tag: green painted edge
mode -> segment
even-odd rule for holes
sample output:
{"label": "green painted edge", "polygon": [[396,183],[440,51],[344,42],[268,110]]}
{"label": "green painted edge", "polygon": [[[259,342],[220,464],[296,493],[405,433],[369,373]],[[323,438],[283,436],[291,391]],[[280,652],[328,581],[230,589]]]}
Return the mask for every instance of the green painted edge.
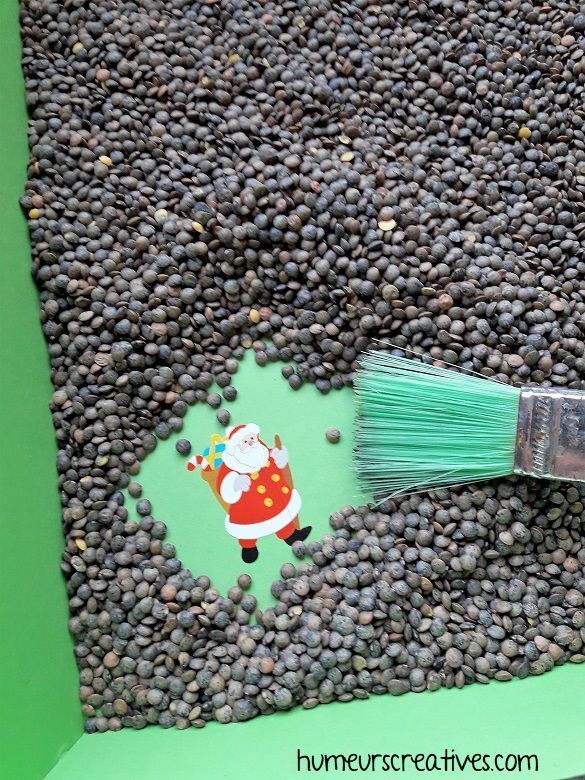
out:
{"label": "green painted edge", "polygon": [[3,78],[0,93],[0,148],[3,157],[0,172],[0,260],[2,275],[0,290],[0,412],[3,421],[0,448],[0,490],[4,553],[0,573],[0,660],[2,741],[0,777],[15,780],[36,780],[45,776],[58,759],[82,734],[82,721],[77,695],[78,677],[67,625],[68,613],[65,584],[58,565],[63,546],[57,485],[55,436],[48,404],[52,392],[46,347],[39,322],[37,294],[30,273],[30,251],[25,220],[17,203],[24,187],[28,157],[26,108],[22,73],[17,0],[1,0],[0,5],[0,72]]}

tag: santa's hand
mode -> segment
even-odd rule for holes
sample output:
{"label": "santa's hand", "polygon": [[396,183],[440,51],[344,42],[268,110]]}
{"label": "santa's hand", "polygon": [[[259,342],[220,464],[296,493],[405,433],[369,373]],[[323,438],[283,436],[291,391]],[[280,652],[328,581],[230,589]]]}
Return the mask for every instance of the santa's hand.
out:
{"label": "santa's hand", "polygon": [[245,474],[239,474],[235,479],[233,484],[234,490],[243,492],[248,491],[251,485],[251,480],[249,476]]}
{"label": "santa's hand", "polygon": [[288,463],[288,451],[286,447],[283,446],[279,448],[274,448],[270,451],[270,455],[277,467],[281,469],[285,467]]}

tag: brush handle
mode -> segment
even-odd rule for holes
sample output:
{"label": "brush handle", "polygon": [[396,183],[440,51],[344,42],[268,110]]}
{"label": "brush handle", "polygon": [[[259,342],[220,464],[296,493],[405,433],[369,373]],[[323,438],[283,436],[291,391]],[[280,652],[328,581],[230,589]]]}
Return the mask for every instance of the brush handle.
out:
{"label": "brush handle", "polygon": [[520,398],[515,454],[514,473],[528,475],[536,477],[574,481],[585,481],[585,391],[553,389],[547,388],[522,388]]}

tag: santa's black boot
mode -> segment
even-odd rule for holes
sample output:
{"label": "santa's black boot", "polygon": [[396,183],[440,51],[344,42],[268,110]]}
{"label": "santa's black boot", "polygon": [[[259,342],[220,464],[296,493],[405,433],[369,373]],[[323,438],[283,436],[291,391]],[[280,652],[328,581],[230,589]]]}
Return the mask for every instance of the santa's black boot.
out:
{"label": "santa's black boot", "polygon": [[292,545],[295,541],[304,541],[308,536],[312,530],[312,526],[307,526],[301,529],[297,529],[284,540],[288,545]]}
{"label": "santa's black boot", "polygon": [[258,552],[258,548],[256,546],[252,547],[242,548],[241,553],[242,560],[246,563],[253,563],[257,559],[259,554]]}

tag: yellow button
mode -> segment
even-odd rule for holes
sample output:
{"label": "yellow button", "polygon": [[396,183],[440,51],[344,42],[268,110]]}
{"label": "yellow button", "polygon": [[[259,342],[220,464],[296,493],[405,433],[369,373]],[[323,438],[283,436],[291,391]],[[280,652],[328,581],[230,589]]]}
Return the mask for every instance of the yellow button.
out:
{"label": "yellow button", "polygon": [[257,473],[259,472],[255,472],[250,475],[252,480],[254,480],[258,479],[259,474]]}
{"label": "yellow button", "polygon": [[288,494],[290,491],[288,487],[284,486],[281,488],[281,492],[284,494]]}
{"label": "yellow button", "polygon": [[276,474],[274,474],[271,476],[271,480],[276,483],[280,481],[280,475]]}
{"label": "yellow button", "polygon": [[266,491],[266,487],[263,485],[259,485],[257,488],[257,492],[261,494],[264,494]]}
{"label": "yellow button", "polygon": [[271,498],[268,498],[264,499],[264,504],[266,507],[270,507],[273,505],[273,501]]}

